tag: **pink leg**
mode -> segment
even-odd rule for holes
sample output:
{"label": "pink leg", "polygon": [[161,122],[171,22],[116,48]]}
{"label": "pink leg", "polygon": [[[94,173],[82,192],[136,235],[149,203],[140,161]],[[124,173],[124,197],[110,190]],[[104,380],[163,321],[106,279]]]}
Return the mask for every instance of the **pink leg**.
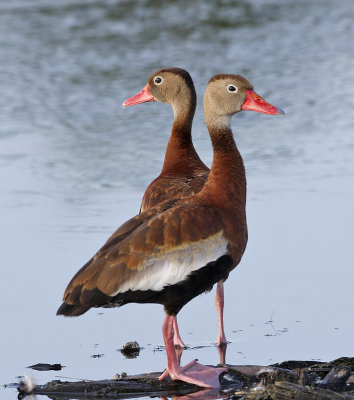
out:
{"label": "pink leg", "polygon": [[179,330],[177,322],[177,318],[178,317],[174,316],[173,324],[174,334],[174,343],[175,347],[182,348],[186,348],[186,347],[179,333]]}
{"label": "pink leg", "polygon": [[219,281],[217,284],[215,303],[216,305],[218,316],[218,336],[216,340],[216,344],[219,346],[223,344],[226,344],[227,342],[224,330],[223,318],[224,300],[224,291],[223,282]]}
{"label": "pink leg", "polygon": [[226,370],[225,368],[219,368],[209,367],[199,364],[195,361],[192,362],[181,368],[179,364],[173,340],[174,334],[173,328],[174,320],[174,316],[166,315],[164,323],[162,328],[167,356],[167,370],[158,378],[162,380],[169,374],[172,380],[179,380],[199,386],[204,387],[220,387],[219,378],[220,373]]}
{"label": "pink leg", "polygon": [[184,349],[179,347],[178,346],[177,348],[175,344],[176,352],[179,365],[181,364],[181,359]]}
{"label": "pink leg", "polygon": [[[179,334],[178,329],[177,319],[175,315],[173,318],[173,329],[172,327],[174,334],[174,344],[176,352],[178,363],[178,365],[180,365],[182,354],[185,347],[181,347],[180,346],[180,342],[184,346],[184,344]],[[183,367],[181,367],[181,370],[187,370],[192,365],[197,362],[194,360],[187,364]],[[167,368],[159,378],[161,380],[165,379],[168,375],[168,370]],[[178,341],[178,337],[180,341],[179,343]],[[176,333],[176,329],[177,331],[177,336]],[[177,340],[177,345],[176,343]]]}

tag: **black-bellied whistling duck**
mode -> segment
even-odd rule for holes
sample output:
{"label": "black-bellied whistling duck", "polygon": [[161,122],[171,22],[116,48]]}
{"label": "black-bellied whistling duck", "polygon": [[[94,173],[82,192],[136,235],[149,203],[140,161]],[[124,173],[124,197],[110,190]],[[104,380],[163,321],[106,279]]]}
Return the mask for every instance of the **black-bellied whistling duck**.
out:
{"label": "black-bellied whistling duck", "polygon": [[194,361],[183,367],[179,366],[173,339],[173,319],[184,305],[198,295],[212,288],[215,283],[227,279],[230,272],[240,261],[247,244],[246,203],[246,177],[242,158],[236,146],[231,129],[231,116],[243,109],[251,109],[269,114],[283,113],[254,93],[252,85],[240,75],[215,75],[208,83],[204,98],[205,117],[213,148],[213,163],[206,183],[200,193],[181,199],[169,200],[130,219],[119,228],[89,262],[78,271],[69,284],[64,294],[64,301],[56,313],[71,316],[81,315],[92,307],[104,307],[121,306],[130,302],[145,303],[158,303],[164,305],[166,315],[162,328],[167,357],[167,368],[160,378],[169,377],[205,387],[219,387],[219,375],[224,369],[204,366]]}
{"label": "black-bellied whistling duck", "polygon": [[189,196],[200,191],[204,185],[210,170],[200,159],[193,145],[191,133],[193,119],[196,107],[196,93],[192,79],[186,70],[178,68],[170,68],[157,71],[151,75],[146,86],[140,92],[123,103],[123,107],[153,101],[163,102],[171,105],[174,112],[174,119],[172,129],[166,150],[165,157],[161,173],[148,187],[144,194],[141,205],[141,213],[167,200]]}
{"label": "black-bellied whistling duck", "polygon": [[[179,68],[169,68],[156,71],[150,77],[147,84],[140,92],[123,103],[123,107],[154,101],[170,104],[174,112],[174,119],[171,133],[166,150],[164,162],[160,175],[149,185],[144,194],[141,205],[141,213],[167,200],[186,197],[199,192],[204,185],[209,173],[209,169],[200,159],[193,145],[191,133],[192,129],[192,123],[196,107],[196,91],[191,76],[186,70]],[[223,282],[217,284],[216,303],[218,313],[219,329],[216,344],[220,345],[226,342],[223,324]],[[185,347],[180,336],[176,318],[174,324],[174,342],[177,347]]]}

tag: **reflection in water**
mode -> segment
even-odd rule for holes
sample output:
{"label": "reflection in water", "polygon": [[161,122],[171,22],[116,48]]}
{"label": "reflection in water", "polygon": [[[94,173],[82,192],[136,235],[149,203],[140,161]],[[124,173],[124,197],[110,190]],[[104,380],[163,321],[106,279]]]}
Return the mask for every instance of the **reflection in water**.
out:
{"label": "reflection in water", "polygon": [[[17,398],[18,398],[18,400],[26,399],[27,400],[38,400],[38,397],[36,395],[32,394],[25,394],[23,395],[20,393]],[[64,400],[72,400],[68,398],[67,399],[63,398],[62,398]]]}
{"label": "reflection in water", "polygon": [[227,343],[224,343],[216,346],[218,351],[220,360],[219,364],[221,365],[225,365],[226,363],[226,357]]}
{"label": "reflection in water", "polygon": [[[220,390],[216,389],[203,389],[198,391],[190,393],[180,396],[172,396],[171,399],[176,400],[210,400],[225,399],[229,396],[228,395],[227,393],[221,393]],[[159,396],[163,400],[168,400],[168,397],[164,396]]]}
{"label": "reflection in water", "polygon": [[[216,347],[219,357],[219,361],[218,366],[222,366],[226,364],[226,353],[228,344],[224,343],[225,344],[217,345],[212,345],[214,344],[206,345],[199,345],[190,347],[188,346],[182,348],[178,346],[175,346],[178,360],[180,365],[181,363],[181,359],[184,351],[196,350],[199,349]],[[156,351],[160,351],[164,350],[164,346],[158,346],[153,350]]]}
{"label": "reflection in water", "polygon": [[[216,345],[217,350],[219,355],[219,365],[222,366],[226,364],[226,358],[227,344],[222,344],[220,345]],[[182,355],[185,350],[192,350],[210,347],[215,347],[212,345],[205,345],[203,346],[194,346],[191,348],[187,347],[183,348],[179,347],[176,347],[176,351],[179,362],[180,364]]]}
{"label": "reflection in water", "polygon": [[26,375],[20,379],[18,386],[18,390],[19,394],[18,398],[21,399],[25,397],[29,400],[32,398],[33,399],[37,398],[32,394],[32,393],[36,385],[34,378],[28,375]]}

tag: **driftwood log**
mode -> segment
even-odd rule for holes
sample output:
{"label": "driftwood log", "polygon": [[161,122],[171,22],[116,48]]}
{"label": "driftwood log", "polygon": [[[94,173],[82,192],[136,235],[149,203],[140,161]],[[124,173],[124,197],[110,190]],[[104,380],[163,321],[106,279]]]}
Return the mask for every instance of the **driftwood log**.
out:
{"label": "driftwood log", "polygon": [[[290,361],[268,366],[243,366],[225,365],[228,370],[220,375],[220,390],[207,390],[178,381],[165,380],[161,382],[157,379],[160,373],[151,373],[132,376],[125,376],[110,380],[67,382],[55,380],[43,385],[35,386],[31,393],[41,395],[46,395],[52,399],[85,399],[89,398],[118,399],[125,399],[152,396],[161,398],[174,396],[181,397],[187,395],[196,399],[208,399],[224,397],[230,399],[259,400],[325,400],[354,399],[354,358],[343,358],[327,363],[321,363],[310,361]],[[18,387],[20,398],[26,396],[25,389]]]}

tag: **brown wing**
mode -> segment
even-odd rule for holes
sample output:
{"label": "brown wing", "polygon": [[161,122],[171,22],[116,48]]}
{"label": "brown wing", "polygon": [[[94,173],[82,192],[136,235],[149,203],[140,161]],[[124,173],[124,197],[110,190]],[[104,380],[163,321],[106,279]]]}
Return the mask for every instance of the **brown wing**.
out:
{"label": "brown wing", "polygon": [[203,187],[210,171],[206,168],[193,173],[194,174],[175,175],[171,174],[161,175],[157,178],[149,185],[144,194],[141,205],[141,213],[167,200],[175,198],[183,198],[199,192]]}
{"label": "brown wing", "polygon": [[107,253],[116,247],[121,242],[132,234],[135,230],[148,221],[155,215],[164,211],[175,204],[176,200],[172,200],[159,206],[137,215],[124,223],[113,233],[101,248],[73,277],[67,287],[64,294],[63,299],[65,301],[73,290],[74,286],[77,286],[78,276],[83,281],[85,276],[89,277],[91,271],[94,265],[98,265],[101,261],[105,259]]}
{"label": "brown wing", "polygon": [[[205,205],[192,203],[177,205],[158,214],[154,209],[138,215],[124,224],[110,237],[106,243],[96,254],[73,278],[67,288],[64,295],[64,302],[68,305],[79,305],[85,307],[85,311],[91,307],[106,305],[111,298],[121,291],[127,290],[127,284],[142,285],[141,279],[144,279],[144,290],[149,290],[148,283],[161,278],[163,263],[179,252],[185,254],[186,249],[220,234],[223,229],[223,221],[216,210]],[[173,268],[179,268],[178,262]],[[158,264],[159,269],[153,267]]]}

